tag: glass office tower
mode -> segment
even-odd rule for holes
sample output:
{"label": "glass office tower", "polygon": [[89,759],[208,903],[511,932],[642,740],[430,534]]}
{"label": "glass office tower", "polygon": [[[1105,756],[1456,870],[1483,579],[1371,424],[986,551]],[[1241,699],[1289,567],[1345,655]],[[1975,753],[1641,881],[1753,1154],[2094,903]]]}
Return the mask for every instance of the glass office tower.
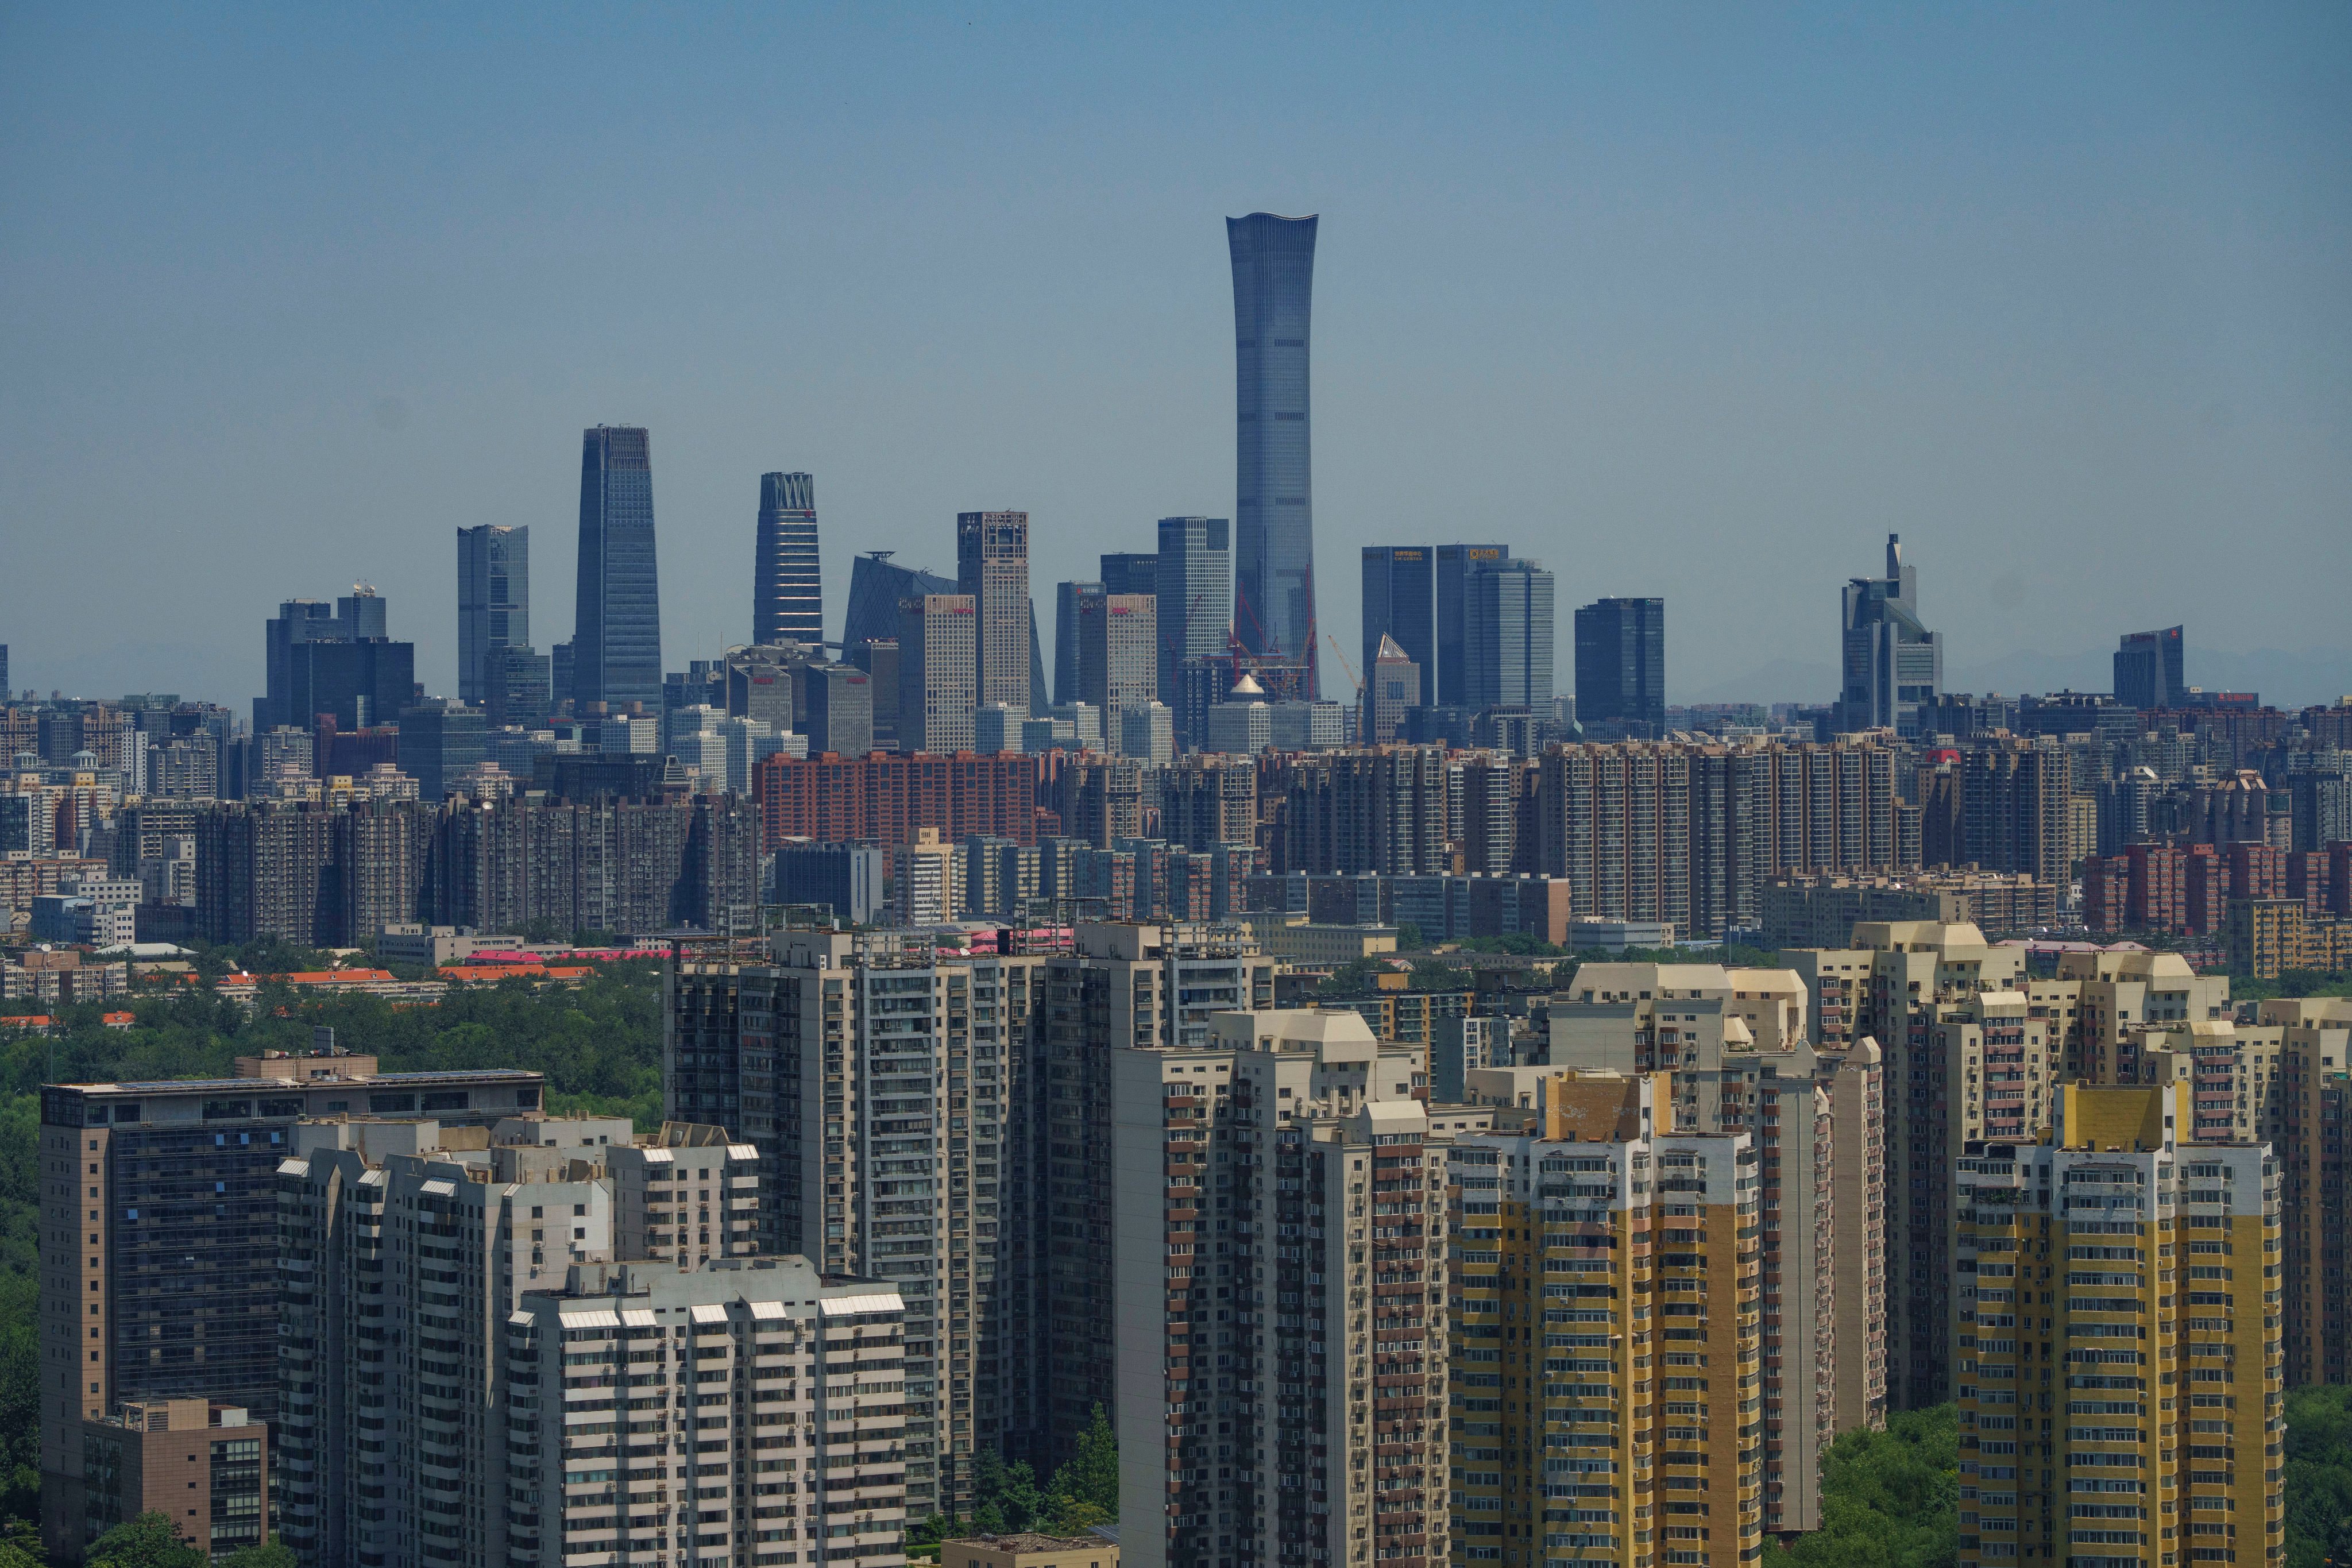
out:
{"label": "glass office tower", "polygon": [[529,627],[529,527],[482,526],[458,529],[459,697],[477,707],[490,700],[494,653],[507,647],[528,647],[531,641]]}
{"label": "glass office tower", "polygon": [[1258,213],[1227,220],[1234,297],[1237,392],[1236,634],[1249,652],[1294,658],[1303,666],[1300,696],[1319,696],[1316,672],[1309,374],[1312,273],[1318,219]]}
{"label": "glass office tower", "polygon": [[572,694],[578,704],[601,701],[614,709],[635,700],[658,711],[663,682],[649,433],[645,427],[599,426],[584,430]]}
{"label": "glass office tower", "polygon": [[818,523],[813,500],[813,477],[805,472],[772,472],[761,475],[756,544],[754,622],[751,641],[754,645],[772,645],[789,639],[814,646],[824,640]]}

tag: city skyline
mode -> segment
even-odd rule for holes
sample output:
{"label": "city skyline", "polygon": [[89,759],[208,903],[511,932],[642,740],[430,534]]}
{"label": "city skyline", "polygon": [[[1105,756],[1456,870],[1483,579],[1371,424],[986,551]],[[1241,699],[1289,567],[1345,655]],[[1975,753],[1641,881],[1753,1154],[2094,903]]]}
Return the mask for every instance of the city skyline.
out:
{"label": "city skyline", "polygon": [[[780,459],[824,475],[835,536],[943,564],[946,521],[977,497],[1032,512],[1035,582],[1087,577],[1103,548],[1147,546],[1158,516],[1232,516],[1230,272],[1209,223],[1254,209],[1322,213],[1319,483],[1324,574],[1361,540],[1423,538],[1438,520],[1553,563],[1567,597],[1711,595],[1725,614],[1685,623],[1675,696],[1827,700],[1836,677],[1816,558],[1851,575],[1892,530],[1936,577],[1950,689],[2097,688],[2121,630],[2190,621],[2190,681],[2325,700],[2342,686],[2344,637],[2272,629],[2327,624],[2314,595],[2352,568],[2332,498],[2344,492],[2343,289],[2343,19],[2293,10],[2245,29],[2191,20],[2126,36],[2084,17],[1984,27],[1934,20],[1749,21],[1700,46],[1653,19],[1531,18],[1502,42],[1441,24],[1380,39],[1223,19],[1177,37],[1129,24],[1081,43],[1005,28],[712,23],[712,36],[566,41],[562,64],[470,98],[430,147],[393,137],[426,79],[467,83],[481,67],[446,28],[388,51],[364,22],[320,19],[268,41],[100,32],[95,18],[28,21],[9,80],[45,154],[7,194],[6,341],[17,353],[10,572],[0,601],[18,687],[142,689],[158,666],[217,701],[250,696],[248,626],[304,584],[370,580],[408,605],[427,689],[457,689],[445,527],[538,524],[541,650],[568,637],[568,431],[604,419],[661,431],[669,663],[713,657],[741,636],[745,488]],[[739,73],[784,46],[888,85],[857,108],[710,124]],[[144,497],[169,491],[178,536],[221,542],[121,589],[121,612],[92,636],[24,584],[163,542]],[[646,48],[667,68],[646,112],[679,126],[652,142],[550,100],[552,81],[603,80]],[[1030,104],[946,152],[921,129],[992,79],[1025,83]],[[1433,137],[1381,122],[1368,107],[1438,61],[1448,78]],[[630,194],[654,223],[591,226],[593,167],[667,155]],[[793,169],[784,242],[774,214],[717,200],[748,163]],[[2304,568],[2204,582],[2198,530],[2226,525],[2245,559]],[[100,133],[80,88],[100,63],[136,100]],[[220,160],[174,165],[168,126],[217,122]],[[1206,81],[1176,121],[1140,112],[1152,84]],[[1325,630],[1360,647],[1346,583],[1318,595]],[[314,86],[362,67],[336,119]],[[368,172],[328,185],[312,172],[356,156]],[[640,349],[576,330],[598,311]],[[425,219],[374,246],[383,211]],[[2293,655],[2258,674],[2240,666],[2266,645]],[[825,563],[829,602],[848,577],[840,549]],[[2101,572],[2101,555],[2141,552],[2133,573]],[[283,135],[316,152],[283,169]]]}

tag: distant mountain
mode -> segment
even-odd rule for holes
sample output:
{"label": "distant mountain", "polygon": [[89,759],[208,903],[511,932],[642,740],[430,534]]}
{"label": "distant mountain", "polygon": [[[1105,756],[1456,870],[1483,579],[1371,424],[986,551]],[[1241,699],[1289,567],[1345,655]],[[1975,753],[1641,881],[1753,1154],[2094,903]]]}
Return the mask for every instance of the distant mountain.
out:
{"label": "distant mountain", "polygon": [[[2328,703],[2352,691],[2352,649],[2328,649],[2291,652],[2269,648],[2241,654],[2199,646],[2192,638],[2186,648],[2186,678],[2190,684],[2211,689],[2255,690],[2266,704],[2284,709]],[[2008,696],[2067,689],[2105,692],[2113,689],[2112,648],[2095,648],[2069,654],[2018,652],[1992,660],[1947,668],[1946,689],[1978,694],[1996,692]]]}
{"label": "distant mountain", "polygon": [[1751,702],[1766,704],[1780,702],[1827,703],[1836,697],[1840,676],[1836,666],[1829,661],[1809,661],[1785,658],[1769,661],[1741,676],[1719,681],[1696,689],[1680,690],[1669,680],[1669,701],[1677,705]]}

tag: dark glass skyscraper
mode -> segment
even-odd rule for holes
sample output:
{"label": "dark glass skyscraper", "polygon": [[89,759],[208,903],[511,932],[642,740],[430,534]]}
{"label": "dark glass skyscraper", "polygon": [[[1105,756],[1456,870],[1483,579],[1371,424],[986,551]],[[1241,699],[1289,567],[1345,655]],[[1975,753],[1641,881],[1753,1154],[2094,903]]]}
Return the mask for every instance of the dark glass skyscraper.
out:
{"label": "dark glass skyscraper", "polygon": [[786,638],[813,645],[823,642],[819,529],[814,504],[812,475],[803,472],[762,474],[757,531],[753,645],[772,645]]}
{"label": "dark glass skyscraper", "polygon": [[1433,552],[1426,545],[1362,547],[1362,668],[1369,681],[1373,663],[1381,656],[1382,638],[1392,639],[1398,649],[1420,668],[1419,690],[1433,690],[1437,668],[1435,656]]}
{"label": "dark glass skyscraper", "polygon": [[1510,559],[1508,545],[1454,543],[1436,546],[1434,570],[1434,611],[1436,672],[1433,679],[1425,667],[1422,688],[1424,700],[1433,705],[1454,706],[1469,703],[1465,633],[1469,577],[1482,563]]}
{"label": "dark glass skyscraper", "polygon": [[599,426],[584,431],[582,476],[572,697],[580,705],[601,700],[614,709],[634,700],[658,711],[662,687],[661,638],[648,431],[642,427]]}
{"label": "dark glass skyscraper", "polygon": [[[1467,577],[1465,637],[1466,669],[1465,706],[1483,710],[1504,708],[1548,710],[1553,696],[1554,577],[1533,560],[1519,559],[1486,562]],[[1663,668],[1663,620],[1659,616],[1656,655]],[[1656,717],[1663,722],[1663,696]]]}
{"label": "dark glass skyscraper", "polygon": [[2113,660],[2113,690],[2118,705],[2143,710],[2177,707],[2186,694],[2182,626],[2124,635]]}
{"label": "dark glass skyscraper", "polygon": [[1312,276],[1318,218],[1256,214],[1227,220],[1235,313],[1237,453],[1235,633],[1251,653],[1296,658],[1304,667],[1303,695],[1318,695],[1313,546],[1309,381]]}
{"label": "dark glass skyscraper", "polygon": [[1577,719],[1589,734],[1603,738],[1614,736],[1655,737],[1664,727],[1664,602],[1662,598],[1605,598],[1578,609],[1574,619]]}
{"label": "dark glass skyscraper", "polygon": [[1183,710],[1178,703],[1181,664],[1186,658],[1216,657],[1225,651],[1233,602],[1231,534],[1229,519],[1181,516],[1159,519],[1156,583],[1160,700],[1175,709],[1179,745],[1197,744],[1201,738],[1190,732]]}
{"label": "dark glass skyscraper", "polygon": [[890,551],[876,551],[855,557],[843,636],[845,651],[852,651],[868,640],[895,640],[899,634],[899,601],[906,598],[958,592],[956,579],[892,563]]}
{"label": "dark glass skyscraper", "polygon": [[479,706],[490,701],[496,653],[509,647],[528,648],[531,641],[529,625],[529,527],[480,526],[457,529],[458,553],[458,686],[461,700]]}
{"label": "dark glass skyscraper", "polygon": [[1842,687],[1835,724],[1842,732],[1889,726],[1906,740],[1921,733],[1921,710],[1939,700],[1942,675],[1940,634],[1927,631],[1918,617],[1916,568],[1903,560],[1898,535],[1888,535],[1885,577],[1851,579],[1842,594]]}

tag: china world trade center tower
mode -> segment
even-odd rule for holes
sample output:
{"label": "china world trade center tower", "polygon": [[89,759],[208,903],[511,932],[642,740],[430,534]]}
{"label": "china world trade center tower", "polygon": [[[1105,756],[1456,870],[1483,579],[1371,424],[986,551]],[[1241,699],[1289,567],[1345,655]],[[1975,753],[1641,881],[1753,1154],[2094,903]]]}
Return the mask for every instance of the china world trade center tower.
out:
{"label": "china world trade center tower", "polygon": [[659,712],[663,680],[649,435],[644,427],[602,426],[584,431],[582,476],[572,695],[582,703],[601,701],[615,711],[633,700]]}
{"label": "china world trade center tower", "polygon": [[1227,220],[1234,296],[1237,388],[1237,484],[1235,521],[1236,635],[1250,652],[1299,661],[1302,697],[1318,696],[1310,448],[1309,367],[1312,273],[1318,219],[1258,213]]}

